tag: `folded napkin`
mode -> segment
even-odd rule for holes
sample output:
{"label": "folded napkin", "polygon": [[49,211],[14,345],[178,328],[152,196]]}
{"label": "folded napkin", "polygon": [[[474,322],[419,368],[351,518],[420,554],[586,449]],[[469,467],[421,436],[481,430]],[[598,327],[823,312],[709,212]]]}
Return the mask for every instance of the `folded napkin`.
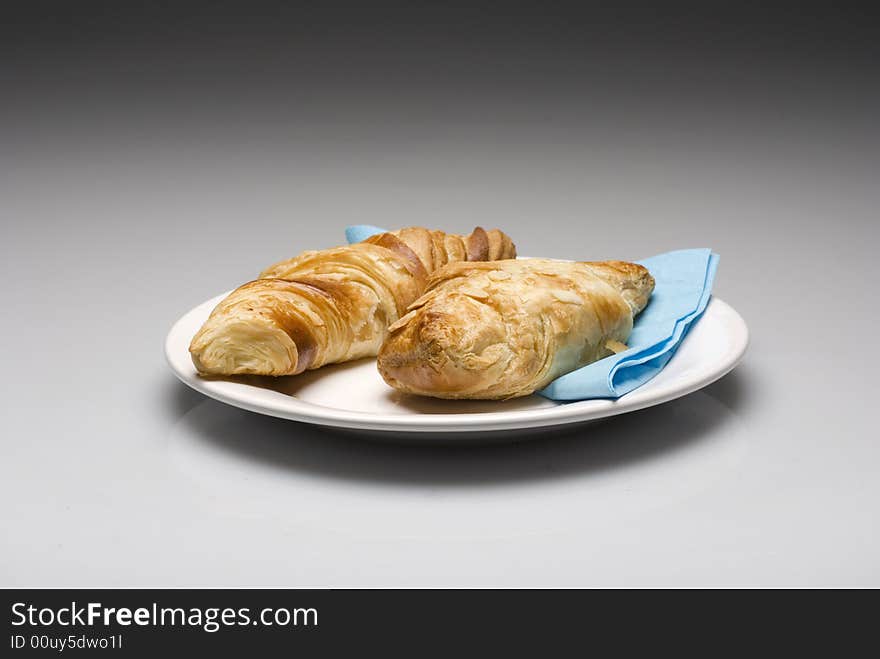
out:
{"label": "folded napkin", "polygon": [[345,231],[346,239],[349,244],[363,241],[373,235],[386,232],[387,230],[382,228],[370,225],[356,225],[347,227]]}
{"label": "folded napkin", "polygon": [[708,304],[719,258],[707,248],[670,251],[637,262],[647,267],[655,279],[655,288],[648,305],[635,319],[633,330],[627,342],[629,349],[590,364],[558,378],[538,393],[553,400],[570,401],[597,398],[617,398],[635,389],[651,379],[665,367],[691,327],[700,317]]}
{"label": "folded napkin", "polygon": [[[667,252],[637,262],[647,267],[655,280],[655,288],[648,305],[635,319],[634,328],[627,343],[628,349],[583,367],[558,378],[538,393],[550,399],[561,401],[573,401],[597,398],[617,398],[641,386],[659,373],[671,358],[691,327],[698,321],[708,305],[719,259],[708,247]],[[369,225],[359,225],[346,228],[346,236],[349,242],[358,242],[385,230]]]}

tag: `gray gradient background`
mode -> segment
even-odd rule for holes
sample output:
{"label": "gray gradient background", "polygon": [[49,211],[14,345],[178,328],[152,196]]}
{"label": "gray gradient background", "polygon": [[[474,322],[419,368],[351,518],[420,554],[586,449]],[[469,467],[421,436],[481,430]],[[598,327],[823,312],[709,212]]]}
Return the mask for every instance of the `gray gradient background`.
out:
{"label": "gray gradient background", "polygon": [[[876,25],[870,15],[742,12],[628,7],[612,10],[419,10],[276,7],[262,13],[225,3],[184,14],[170,5],[140,10],[78,4],[66,10],[39,5],[5,21],[0,56],[0,221],[2,225],[2,442],[0,446],[0,585],[567,586],[610,585],[880,585],[880,447],[875,430],[878,206],[880,199]],[[502,447],[454,450],[386,446],[228,408],[179,385],[163,362],[162,341],[173,320],[196,304],[251,277],[264,265],[302,250],[340,243],[344,225],[362,221],[391,227],[419,224],[464,232],[476,224],[501,227],[515,238],[521,253],[567,258],[637,258],[678,247],[710,245],[723,256],[715,292],[743,314],[753,334],[750,350],[738,370],[703,391],[675,402],[540,441]]]}

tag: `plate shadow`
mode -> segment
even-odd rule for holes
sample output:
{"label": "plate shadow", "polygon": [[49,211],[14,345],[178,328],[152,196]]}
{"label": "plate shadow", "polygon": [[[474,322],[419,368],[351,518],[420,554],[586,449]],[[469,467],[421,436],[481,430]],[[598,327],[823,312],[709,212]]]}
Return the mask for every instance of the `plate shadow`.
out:
{"label": "plate shadow", "polygon": [[[243,461],[266,467],[346,479],[388,483],[446,485],[489,485],[522,480],[554,478],[587,473],[599,473],[658,458],[709,437],[726,423],[732,422],[750,406],[752,385],[750,375],[742,366],[705,389],[668,403],[602,420],[558,428],[522,431],[514,437],[502,432],[504,443],[463,445],[461,436],[443,444],[418,445],[410,436],[405,445],[385,434],[323,428],[243,411],[206,398],[182,416],[178,413],[192,403],[191,391],[184,385],[175,381],[168,397],[169,410],[203,450],[231,453]],[[365,442],[364,438],[382,440]]]}

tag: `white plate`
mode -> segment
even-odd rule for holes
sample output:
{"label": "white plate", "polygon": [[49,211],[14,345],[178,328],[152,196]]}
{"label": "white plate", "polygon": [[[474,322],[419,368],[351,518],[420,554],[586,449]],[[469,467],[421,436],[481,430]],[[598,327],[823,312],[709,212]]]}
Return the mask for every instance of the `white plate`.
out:
{"label": "white plate", "polygon": [[711,300],[702,318],[691,330],[668,365],[651,381],[615,401],[603,400],[557,403],[536,395],[505,401],[447,401],[400,394],[386,385],[377,371],[374,358],[327,367],[294,376],[280,378],[244,377],[223,380],[202,378],[195,372],[188,350],[190,340],[214,307],[228,292],[195,307],[176,322],[168,334],[165,347],[167,360],[179,379],[199,392],[230,405],[266,415],[333,427],[373,431],[415,433],[480,433],[555,426],[593,420],[632,411],[665,402],[698,390],[725,375],[739,362],[748,345],[748,329],[741,316],[718,297]]}

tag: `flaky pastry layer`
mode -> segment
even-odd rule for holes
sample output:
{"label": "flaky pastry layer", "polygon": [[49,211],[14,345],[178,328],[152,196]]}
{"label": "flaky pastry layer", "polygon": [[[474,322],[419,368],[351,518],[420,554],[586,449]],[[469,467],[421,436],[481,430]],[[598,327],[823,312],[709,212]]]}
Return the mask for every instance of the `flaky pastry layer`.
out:
{"label": "flaky pastry layer", "polygon": [[279,376],[296,374],[330,364],[376,355],[389,327],[424,290],[431,274],[447,263],[515,257],[515,247],[507,235],[497,230],[486,231],[479,227],[467,237],[414,227],[374,236],[361,243],[317,251],[309,251],[265,269],[258,279],[242,285],[221,301],[192,340],[190,350],[195,367],[201,374],[218,375],[249,374]]}
{"label": "flaky pastry layer", "polygon": [[559,376],[625,348],[625,343],[632,329],[634,316],[645,307],[655,284],[649,272],[640,265],[618,261],[596,262],[563,262],[541,259],[525,259],[480,263],[454,263],[439,270],[430,280],[426,292],[409,307],[408,313],[389,327],[389,333],[378,355],[378,370],[389,385],[404,392],[449,399],[503,399],[527,395],[542,388]]}

